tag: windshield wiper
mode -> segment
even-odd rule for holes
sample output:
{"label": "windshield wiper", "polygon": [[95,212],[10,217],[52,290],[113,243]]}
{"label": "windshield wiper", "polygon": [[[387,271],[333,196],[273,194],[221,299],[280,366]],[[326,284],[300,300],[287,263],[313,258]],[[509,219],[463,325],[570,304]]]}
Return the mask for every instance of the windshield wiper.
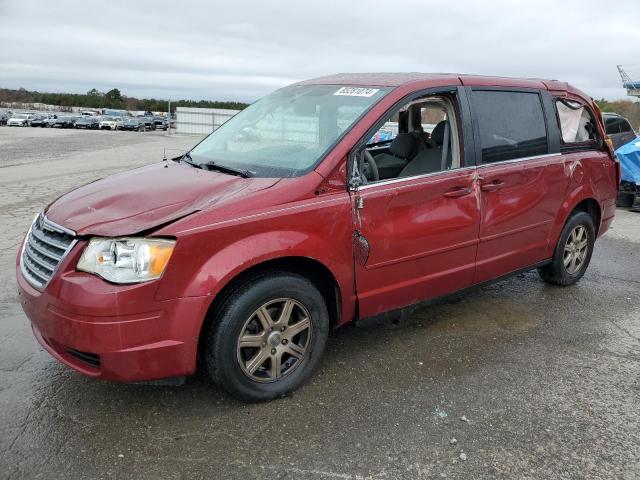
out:
{"label": "windshield wiper", "polygon": [[206,169],[211,170],[216,170],[221,172],[238,176],[245,178],[253,177],[253,173],[247,170],[243,170],[220,164],[216,163],[214,160],[210,160],[200,163],[194,162],[189,152],[186,152],[183,156],[180,161],[188,164],[196,168]]}
{"label": "windshield wiper", "polygon": [[189,152],[187,151],[180,159],[181,164],[182,163],[186,163],[196,168],[202,168],[202,167],[199,163],[194,162]]}
{"label": "windshield wiper", "polygon": [[239,176],[244,178],[248,178],[253,176],[252,172],[245,170],[238,169],[225,165],[219,164],[212,160],[210,160],[197,164],[202,168],[206,167],[210,170],[216,170],[225,173]]}

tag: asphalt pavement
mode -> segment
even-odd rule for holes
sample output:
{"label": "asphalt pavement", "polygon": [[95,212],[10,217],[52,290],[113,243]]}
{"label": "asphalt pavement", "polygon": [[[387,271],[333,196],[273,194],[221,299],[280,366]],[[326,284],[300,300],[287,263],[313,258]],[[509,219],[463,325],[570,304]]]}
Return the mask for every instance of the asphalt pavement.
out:
{"label": "asphalt pavement", "polygon": [[264,404],[246,405],[232,399],[198,375],[179,388],[118,384],[88,379],[57,363],[38,346],[16,298],[14,263],[16,252],[34,214],[54,198],[73,187],[117,171],[160,160],[164,151],[181,152],[199,139],[157,133],[61,131],[1,127],[0,132],[0,203],[0,478],[285,479],[417,479],[440,478],[471,479],[640,479],[640,214],[619,210],[612,229],[598,241],[589,270],[579,284],[564,289],[543,284],[532,271],[419,311],[401,324],[385,324],[364,328],[346,327],[331,334],[323,363],[309,383],[288,397]]}

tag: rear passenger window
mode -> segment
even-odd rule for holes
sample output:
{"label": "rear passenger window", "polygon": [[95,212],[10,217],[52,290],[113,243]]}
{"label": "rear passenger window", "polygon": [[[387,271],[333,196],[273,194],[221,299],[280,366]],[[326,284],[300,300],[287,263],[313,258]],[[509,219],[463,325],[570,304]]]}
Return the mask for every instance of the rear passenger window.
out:
{"label": "rear passenger window", "polygon": [[540,97],[538,93],[497,91],[473,91],[472,100],[475,113],[479,126],[483,163],[489,163],[540,155],[548,153],[546,127]]}
{"label": "rear passenger window", "polygon": [[[595,140],[596,136],[596,128],[595,123],[591,114],[583,105],[577,102],[565,100],[559,100],[555,102],[562,135],[562,140],[565,144],[589,142]],[[617,129],[620,127],[610,124],[608,128]]]}

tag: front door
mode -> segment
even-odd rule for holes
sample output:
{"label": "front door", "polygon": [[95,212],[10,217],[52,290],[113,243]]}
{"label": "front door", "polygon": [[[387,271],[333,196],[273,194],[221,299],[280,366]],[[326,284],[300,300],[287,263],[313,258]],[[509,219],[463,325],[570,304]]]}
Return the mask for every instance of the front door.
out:
{"label": "front door", "polygon": [[354,245],[355,273],[360,317],[365,318],[405,307],[468,287],[473,280],[480,222],[478,184],[466,92],[460,87],[413,98],[378,123],[379,128],[399,132],[389,147],[390,154],[378,154],[368,146],[369,158],[377,164],[377,173],[364,179],[365,184],[352,191],[354,206]]}
{"label": "front door", "polygon": [[355,270],[359,304],[359,316],[364,318],[407,306],[470,286],[473,279],[478,237],[479,220],[477,184],[475,180],[475,168],[464,168],[457,170],[447,171],[390,184],[373,184],[361,187],[357,193],[355,214],[356,242],[355,250],[366,250],[356,254]]}

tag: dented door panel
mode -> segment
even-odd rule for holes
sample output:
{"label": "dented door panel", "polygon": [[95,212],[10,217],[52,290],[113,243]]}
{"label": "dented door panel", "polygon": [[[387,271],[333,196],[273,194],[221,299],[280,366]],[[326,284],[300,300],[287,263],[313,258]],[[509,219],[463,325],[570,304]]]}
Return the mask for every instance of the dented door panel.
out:
{"label": "dented door panel", "polygon": [[[366,186],[360,189],[354,197],[355,227],[357,235],[363,238],[356,240],[362,245],[355,265],[360,317],[367,317],[436,297],[470,286],[473,278],[479,226],[478,195],[474,167],[386,183]],[[362,261],[365,256],[361,251],[366,249],[366,261]]]}

